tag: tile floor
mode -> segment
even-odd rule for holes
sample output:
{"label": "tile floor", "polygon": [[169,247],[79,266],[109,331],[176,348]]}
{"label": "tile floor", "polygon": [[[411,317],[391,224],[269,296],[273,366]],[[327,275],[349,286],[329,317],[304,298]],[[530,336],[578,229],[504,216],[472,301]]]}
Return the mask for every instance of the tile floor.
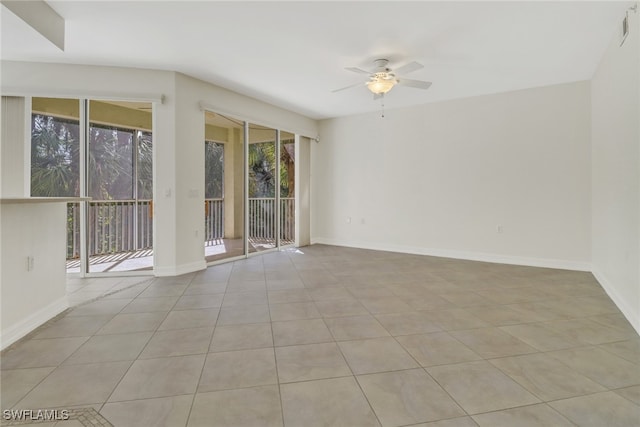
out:
{"label": "tile floor", "polygon": [[[103,294],[110,295],[77,306],[1,354],[1,409],[88,408],[115,426],[463,426],[640,426],[640,338],[589,273],[484,263],[316,245],[298,250],[267,254],[175,278],[92,279],[69,282],[76,302]],[[81,426],[78,420],[36,425]]]}

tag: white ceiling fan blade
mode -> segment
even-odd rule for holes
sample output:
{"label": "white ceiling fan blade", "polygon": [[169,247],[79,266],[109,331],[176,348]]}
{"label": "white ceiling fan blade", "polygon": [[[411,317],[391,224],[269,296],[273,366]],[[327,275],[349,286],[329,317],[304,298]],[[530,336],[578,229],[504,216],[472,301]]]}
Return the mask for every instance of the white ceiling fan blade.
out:
{"label": "white ceiling fan blade", "polygon": [[345,69],[349,71],[361,74],[371,75],[372,73],[368,71],[366,71],[356,67],[346,67]]}
{"label": "white ceiling fan blade", "polygon": [[360,86],[366,84],[364,83],[361,82],[354,84],[344,87],[338,89],[332,90],[333,93],[338,92],[349,89],[355,87]]}
{"label": "white ceiling fan blade", "polygon": [[398,84],[404,86],[422,89],[428,89],[432,84],[433,83],[429,82],[417,80],[406,79],[402,78],[403,79],[397,79]]}
{"label": "white ceiling fan blade", "polygon": [[424,66],[423,65],[419,63],[414,61],[404,65],[392,71],[397,75],[407,74],[420,69],[424,68]]}

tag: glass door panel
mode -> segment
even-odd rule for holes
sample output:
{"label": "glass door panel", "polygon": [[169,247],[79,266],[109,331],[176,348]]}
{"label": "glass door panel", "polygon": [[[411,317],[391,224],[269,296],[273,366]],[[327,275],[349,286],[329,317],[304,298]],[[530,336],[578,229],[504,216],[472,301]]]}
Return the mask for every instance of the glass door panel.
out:
{"label": "glass door panel", "polygon": [[[80,197],[80,99],[73,99],[32,97],[31,131],[31,197]],[[67,203],[67,243],[66,250],[67,272],[74,273],[81,273],[80,214],[80,203]]]}
{"label": "glass door panel", "polygon": [[280,135],[280,219],[280,246],[295,244],[295,135],[281,130]]}
{"label": "glass door panel", "polygon": [[89,126],[87,140],[87,195],[93,199],[88,203],[87,220],[87,249],[89,260],[89,272],[104,272],[146,270],[153,269],[153,222],[152,195],[153,181],[151,104],[142,102],[98,101],[91,100],[89,104]]}
{"label": "glass door panel", "polygon": [[277,133],[275,129],[249,123],[248,170],[248,241],[249,253],[276,248],[277,244],[277,228],[276,223],[277,217],[276,192],[278,179],[277,174]]}
{"label": "glass door panel", "polygon": [[245,255],[244,218],[244,122],[212,112],[205,111],[205,139],[204,144],[205,166],[205,204],[204,208],[205,222],[205,258],[208,263],[234,257]]}

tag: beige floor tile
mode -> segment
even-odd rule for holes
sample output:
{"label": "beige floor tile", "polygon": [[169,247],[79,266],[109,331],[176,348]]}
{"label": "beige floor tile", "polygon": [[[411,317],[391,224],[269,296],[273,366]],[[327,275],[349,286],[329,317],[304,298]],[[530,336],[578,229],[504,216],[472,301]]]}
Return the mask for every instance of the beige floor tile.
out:
{"label": "beige floor tile", "polygon": [[5,409],[9,409],[13,406],[55,369],[54,367],[47,367],[45,368],[38,368],[7,370],[0,371],[0,408]]}
{"label": "beige floor tile", "polygon": [[396,337],[397,341],[424,367],[437,365],[450,364],[477,360],[481,360],[481,357],[459,341],[454,338],[447,332],[436,332],[422,335],[415,335]]}
{"label": "beige floor tile", "polygon": [[454,337],[470,348],[479,355],[484,358],[489,358],[502,357],[536,352],[537,350],[509,334],[506,333],[497,328],[483,328],[467,330],[455,331],[450,332]]}
{"label": "beige floor tile", "polygon": [[39,332],[35,334],[34,339],[51,338],[78,337],[83,337],[92,335],[113,318],[112,314],[97,316],[65,316],[54,322],[41,328]]}
{"label": "beige floor tile", "polygon": [[286,384],[281,385],[282,406],[284,417],[284,424],[288,427],[341,426],[358,427],[380,426],[360,388],[353,377],[328,379]]}
{"label": "beige floor tile", "polygon": [[369,313],[362,304],[355,299],[337,299],[335,300],[327,300],[317,301],[316,305],[323,317],[339,317],[361,315],[368,315]]}
{"label": "beige floor tile", "polygon": [[468,309],[470,313],[493,326],[517,325],[519,324],[536,322],[544,319],[543,317],[535,315],[534,313],[517,311],[507,306],[485,306],[481,307],[471,307]]}
{"label": "beige floor tile", "polygon": [[494,302],[476,293],[467,291],[463,292],[462,291],[458,292],[446,293],[441,293],[439,296],[452,303],[456,306],[461,308],[483,306],[487,306],[494,305]]}
{"label": "beige floor tile", "polygon": [[547,327],[540,323],[534,323],[530,324],[503,326],[498,329],[506,332],[531,346],[541,351],[548,351],[557,350],[581,346],[579,342],[573,339],[568,336]]}
{"label": "beige floor tile", "polygon": [[263,386],[259,387],[201,393],[196,394],[188,423],[189,427],[231,426],[244,427],[279,427],[283,425],[279,391],[277,386]]}
{"label": "beige floor tile", "polygon": [[296,279],[289,280],[287,279],[283,280],[279,280],[275,279],[271,280],[267,279],[267,291],[273,291],[296,290],[296,289],[300,290],[304,289],[304,282],[300,278]]}
{"label": "beige floor tile", "polygon": [[412,311],[412,308],[399,297],[392,297],[361,298],[359,300],[371,314],[392,313],[400,313]]}
{"label": "beige floor tile", "polygon": [[227,287],[227,292],[241,292],[264,291],[268,290],[264,278],[260,280],[240,280],[236,281],[230,280]]}
{"label": "beige floor tile", "polygon": [[169,312],[163,323],[159,326],[158,330],[162,331],[163,330],[186,329],[204,327],[214,327],[220,310],[216,308],[210,308],[208,309],[182,310],[174,310]]}
{"label": "beige floor tile", "polygon": [[324,343],[322,344],[314,344],[284,347],[279,347],[275,349],[279,381],[281,383],[339,377],[352,375],[351,371],[348,366],[338,347],[335,343]]}
{"label": "beige floor tile", "polygon": [[81,346],[89,337],[61,338],[30,340],[19,342],[8,349],[2,352],[1,370],[23,368],[30,368],[54,366],[58,366]]}
{"label": "beige floor tile", "polygon": [[117,315],[98,331],[97,334],[116,334],[138,332],[155,331],[167,316],[165,312],[141,313],[119,314]]}
{"label": "beige floor tile", "polygon": [[340,286],[341,287],[334,287],[320,288],[310,289],[309,292],[310,295],[314,301],[344,300],[352,300],[353,298],[352,294],[345,288]]}
{"label": "beige floor tile", "polygon": [[415,368],[419,366],[414,360],[392,337],[384,337],[363,340],[345,341],[339,343],[340,348],[354,374],[363,374]]}
{"label": "beige floor tile", "polygon": [[573,370],[557,360],[545,354],[539,353],[527,355],[510,357],[490,360],[491,363],[539,398],[544,401],[555,400],[587,394],[603,391],[607,391],[602,386]]}
{"label": "beige floor tile", "polygon": [[227,307],[221,308],[217,324],[220,325],[245,324],[256,323],[264,323],[270,321],[269,308],[265,303],[264,305],[239,306]]}
{"label": "beige floor tile", "polygon": [[205,355],[190,355],[186,356],[141,360],[135,361],[125,376],[115,389],[108,401],[113,402],[172,396],[195,393],[205,359]]}
{"label": "beige floor tile", "polygon": [[452,365],[448,365],[425,368],[428,372],[456,401],[468,414],[474,414],[532,404],[541,402],[537,398],[495,367],[485,361],[479,361]]}
{"label": "beige floor tile", "polygon": [[68,312],[67,316],[71,317],[76,316],[94,316],[112,314],[117,314],[133,300],[129,298],[121,298],[117,299],[102,299],[77,306]]}
{"label": "beige floor tile", "polygon": [[390,288],[385,286],[347,286],[346,290],[357,299],[362,298],[373,298],[394,296],[403,296],[393,293],[394,286]]}
{"label": "beige floor tile", "polygon": [[325,323],[322,319],[305,319],[280,322],[272,322],[274,346],[286,346],[330,342],[334,340]]}
{"label": "beige floor tile", "polygon": [[149,341],[139,357],[141,359],[147,359],[165,357],[207,353],[214,327],[207,327],[205,328],[200,328],[177,330],[157,331]]}
{"label": "beige floor tile", "polygon": [[169,312],[173,307],[180,297],[163,297],[141,298],[139,297],[135,299],[122,310],[121,313],[132,313]]}
{"label": "beige floor tile", "polygon": [[222,305],[222,307],[226,308],[237,307],[241,307],[251,305],[266,305],[268,302],[267,292],[263,291],[253,291],[251,292],[229,292],[225,293]]}
{"label": "beige floor tile", "polygon": [[559,351],[547,353],[569,367],[604,386],[610,388],[621,388],[640,384],[640,370],[637,365],[597,347],[585,347]]}
{"label": "beige floor tile", "polygon": [[313,302],[298,302],[294,303],[270,304],[270,313],[272,321],[282,321],[304,319],[320,318],[321,317],[320,313]]}
{"label": "beige floor tile", "polygon": [[571,427],[575,425],[546,404],[533,405],[476,415],[472,417],[480,427],[511,427],[515,426],[522,427],[540,427],[544,426],[563,427]]}
{"label": "beige floor tile", "polygon": [[465,309],[458,308],[458,309],[439,310],[433,311],[427,311],[429,320],[430,319],[443,330],[449,331],[466,329],[487,327],[491,325],[471,314]]}
{"label": "beige floor tile", "polygon": [[309,293],[306,289],[287,289],[283,290],[272,290],[268,291],[268,300],[270,304],[290,303],[299,302],[308,302],[312,301],[311,295]]}
{"label": "beige floor tile", "polygon": [[613,390],[613,391],[619,395],[623,397],[640,406],[640,385],[636,385],[638,386],[634,386]]}
{"label": "beige floor tile", "polygon": [[640,418],[640,406],[634,404],[622,397],[612,392],[605,392],[595,394],[551,402],[548,404],[577,425],[587,427],[591,426],[596,427],[627,427],[637,425]]}
{"label": "beige floor tile", "polygon": [[178,396],[152,399],[136,400],[124,402],[108,403],[99,411],[105,418],[115,426],[122,427],[137,427],[144,426],[165,427],[184,426],[187,422],[193,399],[193,395]]}
{"label": "beige floor tile", "polygon": [[223,294],[217,293],[219,294],[193,295],[189,295],[183,296],[178,300],[173,309],[174,310],[193,310],[198,309],[219,308],[222,304],[223,298]]}
{"label": "beige floor tile", "polygon": [[413,311],[403,313],[381,314],[375,316],[376,318],[389,333],[394,336],[418,334],[440,331],[440,327],[438,326],[430,320],[425,312]]}
{"label": "beige floor tile", "polygon": [[250,349],[258,348],[273,347],[273,335],[270,323],[260,323],[257,324],[217,326],[214,331],[209,351],[215,352]]}
{"label": "beige floor tile", "polygon": [[326,318],[325,323],[337,341],[372,338],[389,336],[388,331],[372,316],[367,315],[363,316],[342,317],[334,318]]}
{"label": "beige floor tile", "polygon": [[274,352],[272,348],[266,348],[215,353],[208,353],[198,388],[199,393],[204,392],[266,385],[277,384],[277,376]]}
{"label": "beige floor tile", "polygon": [[478,425],[469,417],[459,417],[446,420],[437,421],[426,423],[417,424],[411,427],[477,427]]}
{"label": "beige floor tile", "polygon": [[72,405],[85,405],[106,401],[109,396],[130,366],[132,362],[127,361],[123,362],[112,362],[93,364],[62,366],[57,368],[43,381],[24,397],[15,407],[24,409],[60,407]]}
{"label": "beige floor tile", "polygon": [[581,318],[582,319],[563,320],[553,321],[544,323],[545,326],[566,335],[575,340],[584,344],[601,344],[629,339],[629,335],[624,331],[606,326],[589,319]]}
{"label": "beige floor tile", "polygon": [[188,286],[188,284],[152,284],[137,296],[142,297],[164,297],[181,296],[184,292]]}
{"label": "beige floor tile", "polygon": [[640,338],[636,338],[630,340],[611,343],[603,344],[599,345],[598,347],[625,359],[633,363],[640,365]]}
{"label": "beige floor tile", "polygon": [[425,296],[424,295],[416,296],[413,295],[409,296],[400,296],[413,310],[432,311],[458,308],[456,305],[434,293],[430,293]]}
{"label": "beige floor tile", "polygon": [[383,426],[399,426],[462,416],[466,414],[433,379],[422,369],[413,369],[403,371],[364,375],[358,376],[357,379],[378,418]]}
{"label": "beige floor tile", "polygon": [[97,335],[92,337],[87,341],[62,364],[66,365],[120,361],[135,360],[138,356],[153,334],[152,332],[137,332],[139,333],[104,335]]}
{"label": "beige floor tile", "polygon": [[227,285],[226,281],[222,282],[203,282],[195,283],[195,280],[194,283],[190,284],[184,291],[183,295],[203,295],[210,294],[223,293],[226,291]]}

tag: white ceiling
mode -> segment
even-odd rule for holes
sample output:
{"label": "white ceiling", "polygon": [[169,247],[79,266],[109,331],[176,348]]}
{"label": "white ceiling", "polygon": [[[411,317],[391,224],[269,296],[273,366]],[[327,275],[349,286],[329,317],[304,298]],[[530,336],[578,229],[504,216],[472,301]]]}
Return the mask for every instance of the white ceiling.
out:
{"label": "white ceiling", "polygon": [[481,2],[399,2],[395,1],[377,2],[319,2],[107,1],[49,1],[50,6],[66,20],[66,47],[63,53],[2,6],[1,59],[14,60],[124,66],[178,71],[276,105],[319,119],[379,110],[380,106],[364,86],[336,93],[330,91],[357,82],[364,77],[344,70],[347,65],[370,69],[375,58],[387,58],[395,68],[413,60],[424,64],[425,68],[410,74],[409,78],[433,81],[432,87],[426,91],[397,86],[384,97],[386,109],[444,100],[590,79],[631,2]]}

